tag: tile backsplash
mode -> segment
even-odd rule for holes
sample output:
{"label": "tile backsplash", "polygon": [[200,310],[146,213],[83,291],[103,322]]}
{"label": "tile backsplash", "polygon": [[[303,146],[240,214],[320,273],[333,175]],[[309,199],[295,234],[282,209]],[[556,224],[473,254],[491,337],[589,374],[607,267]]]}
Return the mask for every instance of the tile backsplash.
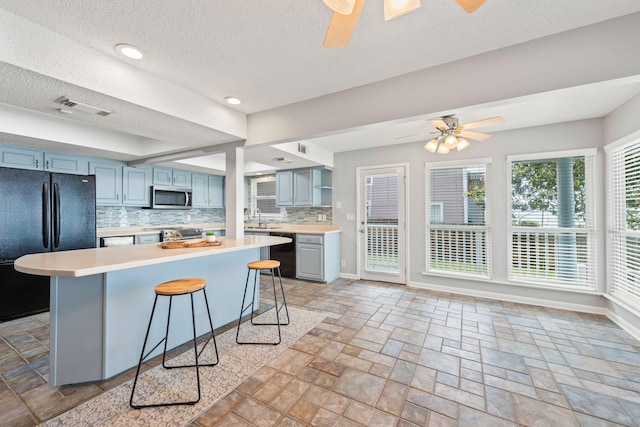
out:
{"label": "tile backsplash", "polygon": [[[159,210],[130,207],[102,206],[96,206],[96,220],[97,228],[103,228],[137,226],[152,226],[170,224],[199,223],[225,223],[225,209],[199,209],[195,208],[188,210]],[[282,218],[277,219],[270,217],[264,222],[273,223],[283,223],[328,225],[332,223],[332,207],[292,207],[281,209]],[[318,215],[324,216],[323,221],[318,221]],[[256,222],[258,220],[250,217],[249,222]]]}

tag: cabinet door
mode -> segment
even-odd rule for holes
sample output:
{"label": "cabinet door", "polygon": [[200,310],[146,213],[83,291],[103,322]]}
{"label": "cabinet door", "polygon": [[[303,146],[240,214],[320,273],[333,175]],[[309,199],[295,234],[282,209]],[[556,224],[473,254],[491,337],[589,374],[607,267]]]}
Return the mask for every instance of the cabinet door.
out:
{"label": "cabinet door", "polygon": [[41,151],[19,148],[9,147],[0,147],[0,166],[23,169],[31,169],[42,170],[43,166],[42,162],[43,156],[43,152]]}
{"label": "cabinet door", "polygon": [[89,162],[89,173],[96,176],[96,205],[121,205],[122,177],[122,166],[114,164],[106,164],[93,162]]}
{"label": "cabinet door", "polygon": [[153,185],[163,185],[170,186],[172,185],[173,177],[172,170],[167,168],[161,168],[153,167]]}
{"label": "cabinet door", "polygon": [[122,200],[124,205],[147,207],[150,207],[150,170],[143,168],[128,167],[124,166],[122,174],[123,190]]}
{"label": "cabinet door", "polygon": [[312,203],[312,190],[311,169],[300,169],[298,170],[294,170],[294,200],[293,202],[294,206],[310,206]]}
{"label": "cabinet door", "polygon": [[207,207],[208,187],[208,176],[201,174],[192,174],[192,207]]}
{"label": "cabinet door", "polygon": [[81,157],[52,152],[44,152],[44,158],[45,164],[44,169],[51,172],[67,173],[72,174],[79,174],[84,175],[88,174],[88,160]]}
{"label": "cabinet door", "polygon": [[322,281],[324,269],[323,262],[323,245],[307,244],[297,244],[297,250],[296,277],[298,278],[316,280]]}
{"label": "cabinet door", "polygon": [[192,173],[190,172],[178,170],[173,170],[172,177],[173,178],[172,185],[176,187],[191,188],[192,182]]}
{"label": "cabinet door", "polygon": [[293,171],[277,171],[276,174],[276,206],[293,206]]}
{"label": "cabinet door", "polygon": [[212,175],[208,177],[208,207],[215,208],[224,208],[224,178],[225,177],[221,176]]}

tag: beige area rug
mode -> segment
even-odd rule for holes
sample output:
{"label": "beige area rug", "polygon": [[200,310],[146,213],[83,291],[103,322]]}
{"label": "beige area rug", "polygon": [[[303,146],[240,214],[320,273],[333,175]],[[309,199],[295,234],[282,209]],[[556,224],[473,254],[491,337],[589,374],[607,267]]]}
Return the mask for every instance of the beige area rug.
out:
{"label": "beige area rug", "polygon": [[[236,329],[231,329],[216,337],[221,362],[215,367],[200,367],[201,391],[201,399],[196,405],[184,405],[152,408],[134,409],[129,406],[129,401],[133,379],[42,424],[44,426],[184,426],[197,417],[258,370],[296,342],[325,318],[324,314],[288,307],[291,320],[290,325],[281,327],[282,341],[280,345],[238,345],[235,341]],[[135,403],[139,404],[170,400],[194,400],[197,396],[197,384],[194,368],[168,370],[157,366],[140,375],[136,389]],[[246,323],[242,325],[240,339],[251,340],[277,337],[277,330],[275,326],[254,327]],[[171,360],[168,365],[189,364],[194,362],[193,350],[185,352]],[[213,346],[209,344],[199,359],[201,364],[216,360]],[[258,317],[257,321],[275,321],[272,310]]]}

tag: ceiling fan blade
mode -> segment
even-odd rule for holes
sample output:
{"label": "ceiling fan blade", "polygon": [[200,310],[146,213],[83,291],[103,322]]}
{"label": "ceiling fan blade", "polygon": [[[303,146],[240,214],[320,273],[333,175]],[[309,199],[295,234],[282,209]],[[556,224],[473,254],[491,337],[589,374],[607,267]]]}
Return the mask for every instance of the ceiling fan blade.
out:
{"label": "ceiling fan blade", "polygon": [[504,118],[497,116],[499,117],[495,117],[481,120],[460,125],[461,126],[465,129],[472,129],[474,128],[490,126],[500,124],[505,122]]}
{"label": "ceiling fan blade", "polygon": [[485,3],[486,0],[456,0],[457,3],[468,13],[472,13],[474,12]]}
{"label": "ceiling fan blade", "polygon": [[448,125],[441,119],[428,119],[426,121],[438,129],[448,129]]}
{"label": "ceiling fan blade", "polygon": [[333,48],[344,47],[348,45],[352,36],[353,32],[355,28],[365,0],[356,0],[352,13],[349,15],[344,15],[334,12],[331,20],[324,40],[323,47],[328,48]]}
{"label": "ceiling fan blade", "polygon": [[462,130],[462,131],[456,133],[457,136],[474,140],[483,141],[489,138],[491,135],[484,133],[474,132]]}
{"label": "ceiling fan blade", "polygon": [[442,132],[435,132],[431,131],[433,132],[425,132],[414,134],[397,137],[394,139],[402,139],[415,137],[432,134],[439,134]]}

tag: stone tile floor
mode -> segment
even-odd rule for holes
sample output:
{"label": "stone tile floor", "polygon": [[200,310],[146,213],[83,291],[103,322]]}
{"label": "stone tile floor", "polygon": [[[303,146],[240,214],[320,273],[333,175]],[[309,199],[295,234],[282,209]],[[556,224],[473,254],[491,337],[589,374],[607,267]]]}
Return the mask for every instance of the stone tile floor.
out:
{"label": "stone tile floor", "polygon": [[[191,423],[192,427],[222,425],[247,426],[570,426],[640,426],[640,343],[603,316],[419,290],[391,284],[341,279],[326,285],[286,279],[288,304],[328,314],[326,320]],[[133,377],[131,370],[107,381],[54,388],[47,385],[48,315],[40,315],[0,324],[0,426],[31,426],[55,416]],[[267,292],[262,301],[269,302]]]}

